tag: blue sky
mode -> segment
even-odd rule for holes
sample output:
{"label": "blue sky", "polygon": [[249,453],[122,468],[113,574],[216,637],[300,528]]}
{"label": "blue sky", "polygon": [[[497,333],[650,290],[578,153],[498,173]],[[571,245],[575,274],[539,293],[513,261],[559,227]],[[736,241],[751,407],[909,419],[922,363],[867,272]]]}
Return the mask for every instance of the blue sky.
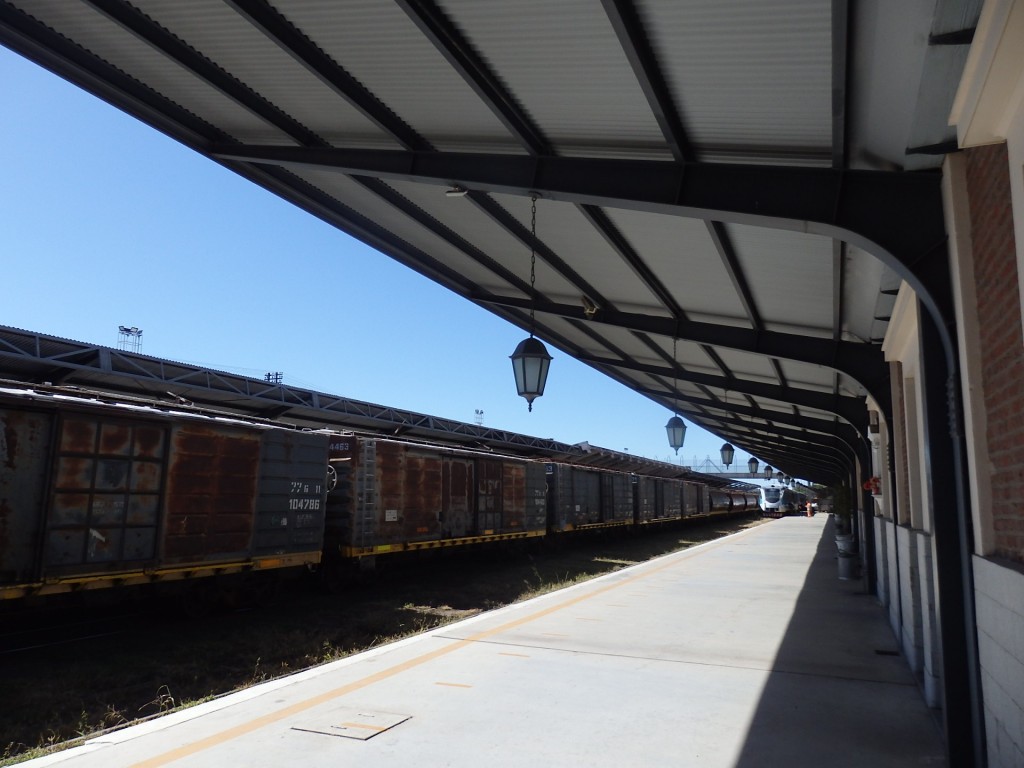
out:
{"label": "blue sky", "polygon": [[[481,309],[0,46],[0,92],[5,109],[0,117],[0,238],[3,284],[0,324],[115,348],[120,324],[143,329],[142,353],[262,378],[268,371],[281,371],[287,384],[472,423],[479,408],[487,426],[573,443],[584,441],[606,448],[689,465],[717,459],[722,440],[691,424],[677,458],[668,446],[664,427],[670,412],[555,349],[546,394],[535,402],[532,414],[515,392],[509,355],[526,333]],[[738,450],[734,466],[745,466],[748,455]]]}

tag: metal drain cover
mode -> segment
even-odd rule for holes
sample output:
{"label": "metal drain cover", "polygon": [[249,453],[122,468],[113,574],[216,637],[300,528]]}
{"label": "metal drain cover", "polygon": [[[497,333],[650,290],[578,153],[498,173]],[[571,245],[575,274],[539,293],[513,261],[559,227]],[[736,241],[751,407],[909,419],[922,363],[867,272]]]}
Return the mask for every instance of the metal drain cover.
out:
{"label": "metal drain cover", "polygon": [[368,711],[357,709],[343,709],[333,711],[322,716],[305,722],[299,725],[293,725],[291,729],[296,730],[365,741],[398,725],[411,718],[410,715]]}

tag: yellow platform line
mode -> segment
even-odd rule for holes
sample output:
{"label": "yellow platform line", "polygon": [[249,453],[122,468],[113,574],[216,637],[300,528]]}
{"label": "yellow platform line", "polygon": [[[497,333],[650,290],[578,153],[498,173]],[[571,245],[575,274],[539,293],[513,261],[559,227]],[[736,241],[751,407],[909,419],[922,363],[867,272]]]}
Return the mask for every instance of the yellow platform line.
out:
{"label": "yellow platform line", "polygon": [[[217,746],[336,699],[375,684],[479,642],[520,627],[621,587],[635,582],[676,565],[678,560],[671,558],[666,562],[634,575],[577,596],[490,629],[479,632],[466,638],[452,641],[449,645],[426,653],[342,686],[251,720],[213,735],[134,764],[129,768],[157,768]],[[720,542],[709,542],[709,546]]]}

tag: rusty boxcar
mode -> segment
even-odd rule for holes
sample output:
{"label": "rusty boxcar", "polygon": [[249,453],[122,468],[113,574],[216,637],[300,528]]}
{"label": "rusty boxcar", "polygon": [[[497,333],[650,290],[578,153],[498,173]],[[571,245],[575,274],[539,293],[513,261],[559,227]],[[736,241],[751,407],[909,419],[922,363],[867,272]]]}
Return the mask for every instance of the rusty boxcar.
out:
{"label": "rusty boxcar", "polygon": [[101,396],[0,386],[0,597],[13,597],[314,564],[321,560],[328,436],[150,404],[109,401]]}
{"label": "rusty boxcar", "polygon": [[695,479],[684,480],[433,444],[420,441],[338,431],[308,430],[163,402],[59,387],[0,383],[0,599],[115,586],[171,582],[196,583],[198,577],[310,568],[325,563],[324,578],[330,584],[335,566],[368,565],[379,555],[557,535],[591,529],[632,527],[755,508],[755,496]]}
{"label": "rusty boxcar", "polygon": [[633,524],[635,512],[634,485],[635,476],[625,472],[575,466],[561,463],[548,463],[546,467],[548,487],[549,527],[552,532],[563,533],[578,530],[628,525]]}
{"label": "rusty boxcar", "polygon": [[361,435],[334,435],[330,447],[330,461],[338,480],[327,500],[326,539],[331,557],[364,558],[379,554],[457,546],[492,541],[543,536],[546,530],[546,489],[543,463],[521,458],[497,456],[489,453]]}

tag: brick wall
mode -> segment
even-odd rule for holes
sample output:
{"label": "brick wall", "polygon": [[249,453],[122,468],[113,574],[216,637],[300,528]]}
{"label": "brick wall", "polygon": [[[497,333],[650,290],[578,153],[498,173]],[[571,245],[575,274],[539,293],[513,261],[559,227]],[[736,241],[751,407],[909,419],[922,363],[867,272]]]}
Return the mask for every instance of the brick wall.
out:
{"label": "brick wall", "polygon": [[987,442],[992,469],[991,484],[996,554],[1024,563],[1024,340],[1021,329],[1021,313],[1007,149],[1005,143],[966,150],[967,178],[977,293],[984,397],[988,423]]}

